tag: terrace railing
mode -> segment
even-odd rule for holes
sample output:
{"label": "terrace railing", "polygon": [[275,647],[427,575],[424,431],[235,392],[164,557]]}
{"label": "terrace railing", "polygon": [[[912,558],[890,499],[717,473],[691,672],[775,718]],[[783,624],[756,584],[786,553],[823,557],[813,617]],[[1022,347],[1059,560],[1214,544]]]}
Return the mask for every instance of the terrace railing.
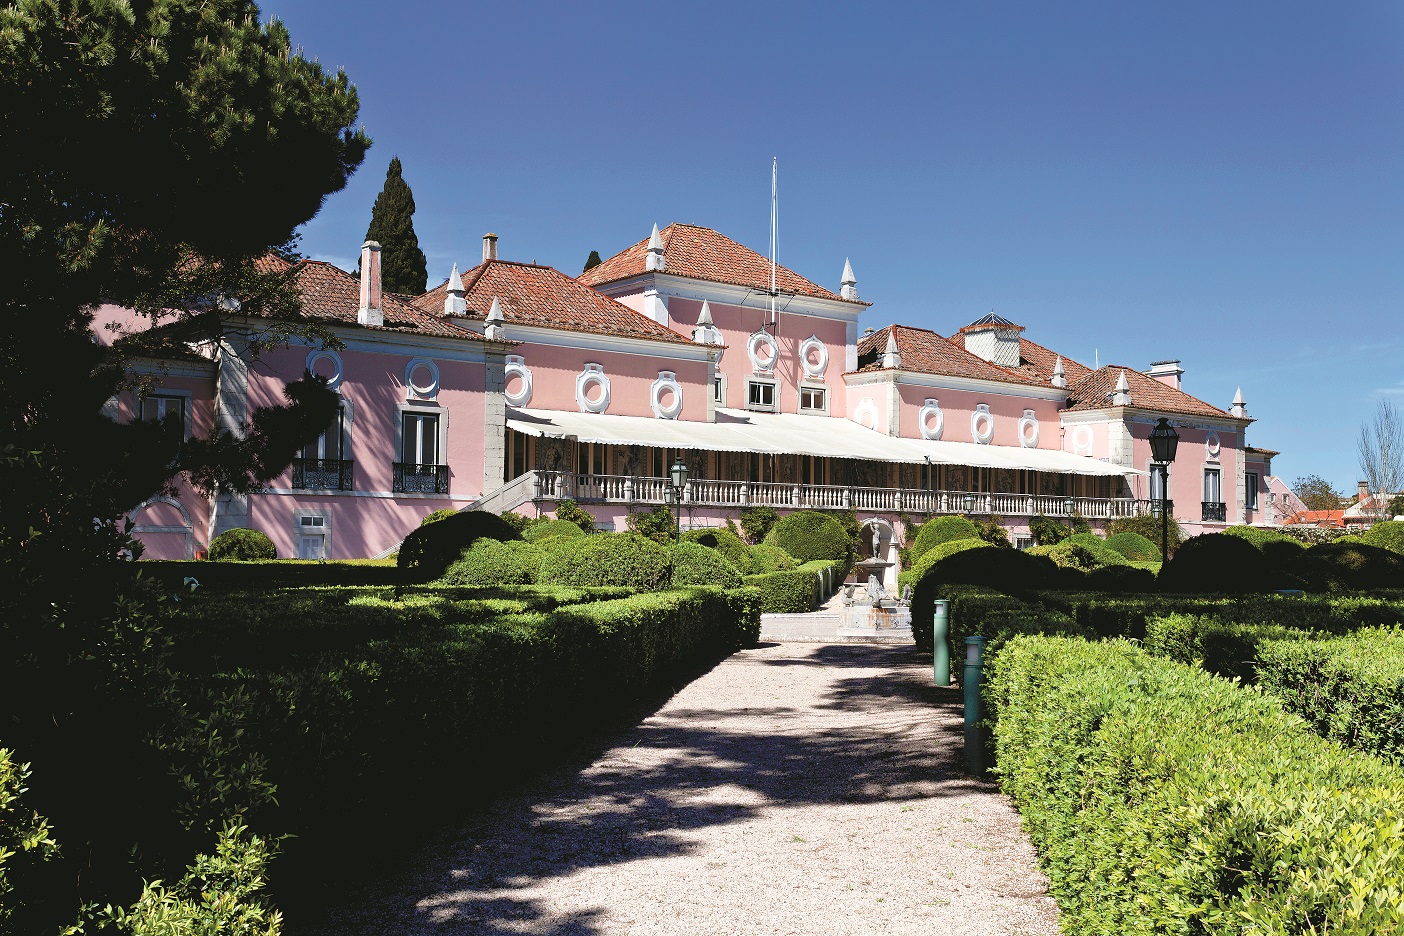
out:
{"label": "terrace railing", "polygon": [[449,466],[442,465],[403,463],[392,463],[392,491],[396,493],[449,494]]}
{"label": "terrace railing", "polygon": [[313,459],[297,458],[292,461],[292,488],[302,490],[325,490],[348,491],[353,489],[353,460]]}

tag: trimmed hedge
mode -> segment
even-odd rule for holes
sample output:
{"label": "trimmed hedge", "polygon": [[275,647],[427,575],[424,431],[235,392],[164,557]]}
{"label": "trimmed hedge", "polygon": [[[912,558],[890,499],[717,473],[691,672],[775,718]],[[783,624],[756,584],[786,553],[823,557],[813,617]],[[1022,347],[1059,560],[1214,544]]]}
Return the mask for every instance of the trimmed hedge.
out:
{"label": "trimmed hedge", "polygon": [[545,553],[534,544],[520,541],[502,542],[489,539],[480,539],[462,553],[460,559],[451,565],[438,582],[452,586],[504,586],[533,584],[537,582]]}
{"label": "trimmed hedge", "polygon": [[523,538],[530,542],[540,542],[547,539],[560,538],[572,538],[586,535],[586,532],[573,522],[553,519],[541,521],[528,526],[522,534]]}
{"label": "trimmed hedge", "polygon": [[212,561],[260,561],[277,559],[276,547],[267,535],[257,530],[244,528],[237,528],[228,530],[212,539],[208,548],[208,558]]}
{"label": "trimmed hedge", "polygon": [[439,510],[433,511],[425,516],[421,521],[419,526],[425,526],[438,521],[446,519],[455,515],[459,511],[449,508],[445,508]]}
{"label": "trimmed hedge", "polygon": [[817,560],[841,560],[848,561],[851,557],[850,537],[839,522],[828,516],[814,511],[799,511],[783,517],[777,521],[766,536],[764,542],[779,547],[801,563]]}
{"label": "trimmed hedge", "polygon": [[131,564],[132,572],[155,579],[169,592],[181,591],[186,578],[195,578],[202,590],[215,590],[331,586],[370,586],[399,584],[406,579],[394,560],[284,560],[206,562],[190,560],[147,560]]}
{"label": "trimmed hedge", "polygon": [[1140,534],[1129,532],[1114,533],[1107,537],[1104,543],[1106,547],[1133,561],[1154,561],[1160,559],[1161,554],[1158,546],[1150,540]]}
{"label": "trimmed hedge", "polygon": [[1404,521],[1390,521],[1376,522],[1371,528],[1361,535],[1361,539],[1365,544],[1388,550],[1397,554],[1404,554]]}
{"label": "trimmed hedge", "polygon": [[1404,919],[1399,882],[1404,879],[1404,850],[1398,846],[1404,814],[1404,772],[1377,760],[1350,753],[1310,732],[1301,718],[1284,712],[1275,700],[1184,666],[1155,658],[1123,641],[1095,643],[1066,638],[1020,637],[993,660],[986,695],[993,713],[1001,786],[1018,807],[1060,908],[1060,926],[1066,934],[1200,933],[1272,936],[1310,932],[1355,936],[1400,932]]}
{"label": "trimmed hedge", "polygon": [[637,533],[599,533],[569,541],[571,547],[550,552],[543,561],[538,581],[543,584],[583,587],[598,586],[621,586],[643,591],[656,591],[667,587],[670,577],[669,553],[664,547]]}
{"label": "trimmed hedge", "polygon": [[690,586],[710,585],[732,588],[740,587],[742,583],[741,575],[722,553],[700,543],[683,541],[668,549],[672,565],[671,586],[675,588]]}
{"label": "trimmed hedge", "polygon": [[1287,570],[1301,579],[1308,588],[1318,591],[1358,590],[1363,591],[1401,587],[1404,582],[1404,556],[1364,543],[1338,541],[1311,547],[1303,551],[1287,566]]}
{"label": "trimmed hedge", "polygon": [[[946,595],[953,585],[978,585],[1017,595],[1053,586],[1058,569],[1048,558],[1031,555],[1026,551],[989,547],[985,548],[969,548],[949,555],[933,564],[914,586],[911,605],[914,639],[918,650],[930,652],[932,648],[932,631],[935,599]],[[937,549],[949,548],[954,544],[945,544]]]}
{"label": "trimmed hedge", "polygon": [[739,572],[744,574],[750,571],[751,563],[751,553],[749,547],[734,533],[724,527],[718,528],[689,530],[681,535],[682,542],[693,542],[718,552]]}
{"label": "trimmed hedge", "polygon": [[507,541],[521,539],[515,529],[498,515],[484,511],[463,511],[416,529],[405,538],[399,550],[398,565],[415,577],[426,581],[440,577],[476,540],[484,538],[500,541]]}
{"label": "trimmed hedge", "polygon": [[814,560],[792,570],[745,576],[743,580],[745,585],[758,588],[762,596],[761,613],[807,613],[815,610],[824,599],[825,570],[828,570],[828,584],[830,589],[836,588],[848,569],[843,560]]}
{"label": "trimmed hedge", "polygon": [[763,543],[750,547],[750,559],[747,572],[754,575],[780,571],[788,571],[794,569],[797,565],[796,561],[782,549],[776,546]]}
{"label": "trimmed hedge", "polygon": [[969,519],[956,515],[943,515],[930,518],[918,528],[909,549],[910,560],[914,564],[935,546],[952,541],[980,538],[979,531]]}
{"label": "trimmed hedge", "polygon": [[1075,534],[1067,539],[1055,545],[1034,547],[1027,551],[1032,555],[1046,556],[1061,568],[1071,568],[1085,573],[1111,566],[1129,566],[1129,561],[1118,552],[1107,547],[1102,540],[1091,534]]}
{"label": "trimmed hedge", "polygon": [[1159,582],[1162,591],[1183,593],[1215,593],[1230,594],[1267,591],[1279,588],[1292,587],[1293,583],[1258,549],[1242,537],[1220,533],[1193,536],[1179,547],[1160,571]]}
{"label": "trimmed hedge", "polygon": [[918,558],[914,559],[910,568],[899,574],[899,586],[911,585],[915,587],[927,575],[936,564],[955,554],[973,549],[998,548],[976,536],[943,542],[932,546]]}
{"label": "trimmed hedge", "polygon": [[1306,640],[1322,635],[1320,631],[1264,622],[1238,622],[1217,616],[1178,613],[1151,617],[1147,621],[1143,644],[1148,651],[1180,663],[1201,666],[1210,673],[1251,683],[1256,681],[1260,647],[1272,640]]}

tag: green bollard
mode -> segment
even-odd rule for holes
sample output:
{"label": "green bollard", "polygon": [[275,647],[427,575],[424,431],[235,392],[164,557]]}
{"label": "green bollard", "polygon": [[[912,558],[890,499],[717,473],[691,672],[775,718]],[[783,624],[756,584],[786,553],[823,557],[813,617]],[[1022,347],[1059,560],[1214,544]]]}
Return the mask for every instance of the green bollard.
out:
{"label": "green bollard", "polygon": [[936,599],[934,603],[933,646],[933,672],[935,685],[942,688],[950,685],[949,621],[949,600]]}
{"label": "green bollard", "polygon": [[979,726],[982,715],[981,708],[981,697],[983,662],[982,657],[985,638],[981,636],[967,636],[966,641],[966,659],[963,673],[965,750],[968,770],[971,774],[978,775],[984,772],[984,759],[983,742]]}

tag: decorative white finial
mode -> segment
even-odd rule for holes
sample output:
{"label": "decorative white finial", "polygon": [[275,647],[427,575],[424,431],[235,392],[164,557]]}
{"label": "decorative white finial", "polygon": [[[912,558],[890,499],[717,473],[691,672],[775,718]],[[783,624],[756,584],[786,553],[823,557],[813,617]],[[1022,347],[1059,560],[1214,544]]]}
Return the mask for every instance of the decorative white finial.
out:
{"label": "decorative white finial", "polygon": [[1112,398],[1112,404],[1118,406],[1124,406],[1131,405],[1131,399],[1125,370],[1121,370],[1115,387],[1115,391]]}
{"label": "decorative white finial", "polygon": [[889,329],[885,351],[883,357],[882,366],[886,369],[897,369],[901,367],[902,363],[895,339],[895,327]]}
{"label": "decorative white finial", "polygon": [[709,326],[714,324],[711,314],[708,301],[704,299],[702,305],[697,323],[700,326]]}
{"label": "decorative white finial", "polygon": [[444,315],[449,316],[462,316],[466,314],[466,299],[461,277],[454,262],[447,285],[447,289],[444,304]]}
{"label": "decorative white finial", "polygon": [[485,320],[485,337],[492,339],[500,339],[504,337],[503,325],[505,320],[498,298],[494,296],[488,313]]}
{"label": "decorative white finial", "polygon": [[1238,418],[1247,418],[1246,402],[1243,396],[1241,385],[1237,390],[1232,403],[1231,411],[1231,415]]}
{"label": "decorative white finial", "polygon": [[1067,384],[1063,362],[1059,354],[1056,359],[1050,383],[1057,388],[1066,388]]}
{"label": "decorative white finial", "polygon": [[655,222],[647,247],[646,270],[662,272],[666,270],[666,262],[663,251],[663,245],[659,229]]}
{"label": "decorative white finial", "polygon": [[856,279],[849,261],[846,257],[843,273],[841,280],[841,297],[847,300],[855,300],[859,299],[856,287]]}

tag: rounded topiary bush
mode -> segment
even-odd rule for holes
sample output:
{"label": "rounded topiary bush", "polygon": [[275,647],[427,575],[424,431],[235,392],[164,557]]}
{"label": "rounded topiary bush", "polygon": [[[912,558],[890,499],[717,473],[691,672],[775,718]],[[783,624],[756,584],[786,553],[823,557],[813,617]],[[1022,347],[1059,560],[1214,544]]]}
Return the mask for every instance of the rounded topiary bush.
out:
{"label": "rounded topiary bush", "polygon": [[418,577],[425,579],[439,578],[475,541],[484,538],[501,541],[515,540],[520,538],[515,530],[497,515],[483,511],[465,511],[418,528],[409,534],[401,545],[397,561],[400,568],[410,570]]}
{"label": "rounded topiary bush", "polygon": [[446,508],[431,512],[422,519],[420,523],[421,527],[446,519],[455,515],[458,511]]}
{"label": "rounded topiary bush", "polygon": [[1366,544],[1387,550],[1397,554],[1404,554],[1404,521],[1394,521],[1390,520],[1376,523],[1367,531],[1361,535],[1361,540]]}
{"label": "rounded topiary bush", "polygon": [[763,574],[780,571],[788,571],[797,567],[798,563],[786,552],[777,546],[763,543],[750,547],[750,558],[748,574]]}
{"label": "rounded topiary bush", "polygon": [[1362,542],[1337,541],[1314,546],[1303,551],[1288,567],[1289,572],[1300,577],[1311,590],[1368,590],[1384,588],[1399,588],[1404,581],[1404,557],[1385,549]]}
{"label": "rounded topiary bush", "polygon": [[979,538],[979,532],[974,523],[963,516],[934,516],[920,526],[909,550],[910,559],[914,564],[936,545],[954,541]]}
{"label": "rounded topiary bush", "polygon": [[533,544],[521,541],[502,542],[489,539],[480,539],[463,552],[459,560],[451,564],[440,580],[443,584],[461,586],[484,586],[533,584],[537,581],[545,553]]}
{"label": "rounded topiary bush", "polygon": [[934,565],[948,557],[963,551],[985,547],[997,548],[977,537],[969,537],[936,544],[913,562],[910,568],[899,575],[899,585],[904,586],[910,584],[914,587],[927,575]]}
{"label": "rounded topiary bush", "polygon": [[1136,561],[1153,561],[1159,559],[1161,554],[1159,548],[1155,543],[1138,533],[1128,531],[1112,534],[1104,541],[1104,545],[1129,560]]}
{"label": "rounded topiary bush", "polygon": [[671,576],[668,550],[643,536],[633,533],[600,533],[570,541],[570,548],[557,550],[547,555],[542,564],[538,581],[542,584],[582,587],[615,586],[631,588],[641,591],[656,591],[667,587]]}
{"label": "rounded topiary bush", "polygon": [[1028,551],[1034,555],[1046,556],[1061,568],[1069,568],[1084,572],[1088,572],[1110,566],[1124,566],[1129,564],[1128,560],[1119,553],[1109,548],[1098,538],[1090,534],[1077,534],[1055,545],[1035,547]]}
{"label": "rounded topiary bush", "polygon": [[920,578],[913,582],[910,577],[915,568],[903,574],[903,584],[913,584],[911,606],[914,638],[919,649],[930,652],[931,646],[934,601],[950,585],[978,585],[1013,595],[1051,587],[1056,581],[1058,569],[1049,559],[1018,550],[997,548],[978,540],[979,546],[965,545],[972,541],[962,540],[938,546],[921,559],[926,560],[938,550],[947,551],[946,555],[928,564]]}
{"label": "rounded topiary bush", "polygon": [[850,557],[850,537],[839,522],[823,514],[811,511],[800,511],[786,516],[777,521],[765,538],[765,543],[779,547],[800,563],[821,559],[830,560],[844,560]]}
{"label": "rounded topiary bush", "polygon": [[1220,533],[1193,536],[1180,546],[1160,571],[1158,582],[1161,591],[1194,594],[1217,593],[1230,594],[1272,590],[1279,586],[1281,576],[1263,553],[1242,537]]}
{"label": "rounded topiary bush", "polygon": [[229,530],[215,537],[210,543],[208,551],[208,559],[216,561],[247,561],[272,560],[277,558],[276,548],[271,540],[266,534],[254,529],[238,528]]}
{"label": "rounded topiary bush", "polygon": [[1090,591],[1114,593],[1147,593],[1155,590],[1156,582],[1155,575],[1150,570],[1127,565],[1106,565],[1088,572],[1083,579],[1083,586]]}
{"label": "rounded topiary bush", "polygon": [[671,587],[680,587],[698,585],[714,585],[730,588],[740,587],[741,575],[728,559],[717,550],[695,542],[682,541],[671,548],[672,570]]}
{"label": "rounded topiary bush", "polygon": [[712,529],[700,529],[687,531],[681,537],[684,542],[693,542],[718,552],[739,572],[748,572],[751,564],[750,550],[738,535],[723,527]]}
{"label": "rounded topiary bush", "polygon": [[548,539],[559,538],[572,538],[586,535],[585,531],[575,523],[565,520],[556,519],[539,522],[527,527],[523,533],[523,538],[530,542],[540,542]]}

